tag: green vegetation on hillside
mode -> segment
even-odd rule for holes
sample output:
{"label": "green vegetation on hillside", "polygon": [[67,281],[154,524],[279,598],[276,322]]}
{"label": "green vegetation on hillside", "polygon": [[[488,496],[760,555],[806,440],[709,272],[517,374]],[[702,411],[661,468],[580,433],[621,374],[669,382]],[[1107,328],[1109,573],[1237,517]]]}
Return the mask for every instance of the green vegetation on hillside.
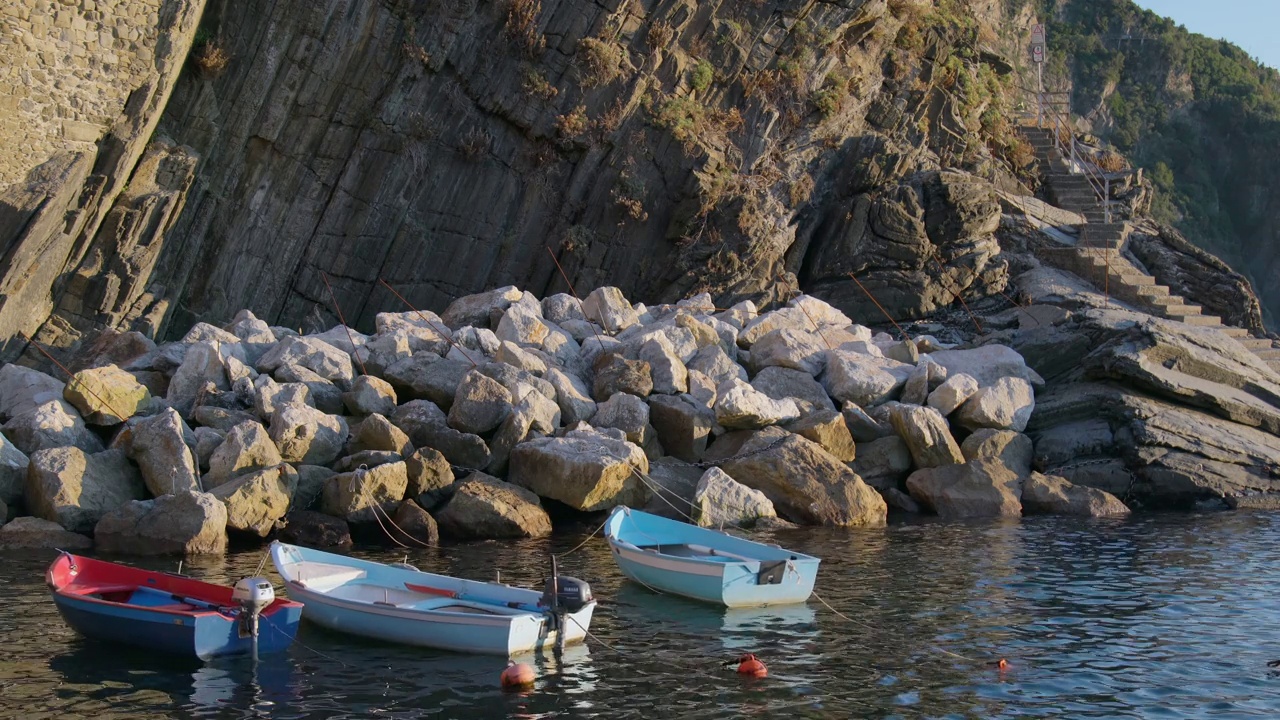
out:
{"label": "green vegetation on hillside", "polygon": [[[1071,79],[1073,112],[1091,119],[1098,132],[1145,169],[1158,191],[1153,211],[1157,218],[1179,227],[1188,237],[1253,277],[1257,291],[1268,294],[1260,268],[1254,261],[1261,245],[1268,245],[1280,207],[1269,208],[1274,162],[1280,153],[1280,73],[1262,66],[1235,45],[1195,34],[1126,0],[1036,0],[1040,16],[1047,20],[1050,50],[1049,79]],[[1280,312],[1280,288],[1269,301],[1273,312]],[[1263,253],[1274,258],[1280,247]]]}

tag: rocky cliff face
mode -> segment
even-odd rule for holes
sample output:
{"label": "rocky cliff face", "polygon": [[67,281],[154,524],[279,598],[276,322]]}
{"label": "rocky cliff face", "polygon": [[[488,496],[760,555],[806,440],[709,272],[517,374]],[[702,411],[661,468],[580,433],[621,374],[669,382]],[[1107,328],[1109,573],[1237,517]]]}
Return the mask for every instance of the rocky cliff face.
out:
{"label": "rocky cliff face", "polygon": [[[71,244],[65,263],[30,274],[14,263],[6,278],[30,275],[3,330],[34,331],[50,345],[69,347],[96,324],[159,332],[203,318],[225,320],[241,306],[283,325],[325,327],[333,323],[325,276],[351,324],[371,330],[374,314],[400,305],[379,280],[395,285],[414,306],[440,309],[457,296],[507,283],[549,292],[567,288],[556,263],[575,286],[617,285],[632,296],[656,303],[708,290],[725,306],[742,297],[770,300],[808,286],[850,311],[878,313],[851,272],[899,318],[927,313],[965,293],[985,294],[1004,286],[1005,274],[992,233],[1000,216],[990,180],[1015,185],[1000,157],[1010,136],[1001,115],[1008,64],[980,47],[984,29],[962,4],[852,0],[825,3],[530,0],[454,3],[328,1],[303,5],[236,0],[210,3],[201,23],[202,48],[217,47],[230,61],[213,73],[191,63],[167,104],[143,103],[139,112],[159,129],[143,160],[95,170],[65,161],[39,171],[58,180],[14,185],[26,193],[18,208],[83,204],[90,173],[116,190]],[[200,4],[175,2],[165,11],[184,21],[159,30],[173,53],[190,46],[190,21]],[[14,220],[3,224],[18,245],[35,247],[66,232]]]}

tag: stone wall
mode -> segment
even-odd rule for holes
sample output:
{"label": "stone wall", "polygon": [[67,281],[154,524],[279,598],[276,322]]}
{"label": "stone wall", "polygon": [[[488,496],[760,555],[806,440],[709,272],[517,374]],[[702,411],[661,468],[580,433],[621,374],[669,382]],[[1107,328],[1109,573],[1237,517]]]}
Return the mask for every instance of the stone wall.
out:
{"label": "stone wall", "polygon": [[29,172],[61,151],[83,149],[101,139],[117,121],[134,91],[152,82],[153,62],[161,35],[160,15],[171,2],[164,0],[33,0],[0,3],[0,148],[0,187],[25,179]]}

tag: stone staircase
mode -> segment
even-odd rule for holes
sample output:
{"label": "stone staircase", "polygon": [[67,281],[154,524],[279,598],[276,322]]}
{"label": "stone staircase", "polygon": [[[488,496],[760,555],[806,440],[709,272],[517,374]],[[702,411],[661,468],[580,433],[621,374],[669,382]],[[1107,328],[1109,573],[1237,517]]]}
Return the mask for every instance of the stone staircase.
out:
{"label": "stone staircase", "polygon": [[1046,195],[1057,207],[1084,215],[1086,223],[1080,226],[1077,244],[1045,251],[1045,259],[1093,283],[1108,296],[1155,315],[1191,325],[1215,328],[1234,339],[1280,373],[1280,349],[1273,348],[1270,339],[1252,337],[1246,329],[1224,325],[1219,317],[1204,313],[1202,308],[1172,293],[1127,258],[1123,251],[1132,228],[1127,222],[1107,222],[1105,209],[1089,179],[1084,175],[1073,172],[1054,142],[1053,131],[1032,126],[1023,126],[1022,132],[1034,149],[1044,179]]}

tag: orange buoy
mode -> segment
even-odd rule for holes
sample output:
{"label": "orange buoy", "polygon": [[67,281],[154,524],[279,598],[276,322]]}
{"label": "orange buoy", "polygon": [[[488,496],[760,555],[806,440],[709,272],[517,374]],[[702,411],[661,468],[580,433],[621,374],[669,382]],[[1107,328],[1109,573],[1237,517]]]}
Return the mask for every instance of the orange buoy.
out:
{"label": "orange buoy", "polygon": [[996,664],[997,668],[1002,671],[1009,668],[1009,664],[1007,660],[1002,657]]}
{"label": "orange buoy", "polygon": [[765,677],[768,673],[766,666],[756,658],[755,654],[747,654],[739,658],[739,664],[737,668],[737,673],[756,677]]}
{"label": "orange buoy", "polygon": [[518,664],[509,662],[500,677],[500,681],[503,688],[521,688],[529,686],[535,682],[536,676],[533,668],[525,664]]}

